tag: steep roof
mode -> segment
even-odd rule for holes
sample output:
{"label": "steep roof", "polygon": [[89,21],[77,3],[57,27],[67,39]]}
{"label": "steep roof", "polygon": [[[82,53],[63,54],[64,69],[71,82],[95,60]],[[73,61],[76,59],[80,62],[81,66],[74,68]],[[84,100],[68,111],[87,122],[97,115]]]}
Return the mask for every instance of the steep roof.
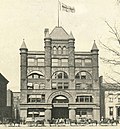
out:
{"label": "steep roof", "polygon": [[25,43],[24,38],[21,46],[20,49],[27,49],[27,47]]}
{"label": "steep roof", "polygon": [[58,39],[56,40],[60,39],[67,40],[69,37],[68,33],[61,27],[55,27],[51,33],[50,32],[50,37],[53,39]]}
{"label": "steep roof", "polygon": [[6,84],[9,82],[0,72],[0,82],[2,82]]}

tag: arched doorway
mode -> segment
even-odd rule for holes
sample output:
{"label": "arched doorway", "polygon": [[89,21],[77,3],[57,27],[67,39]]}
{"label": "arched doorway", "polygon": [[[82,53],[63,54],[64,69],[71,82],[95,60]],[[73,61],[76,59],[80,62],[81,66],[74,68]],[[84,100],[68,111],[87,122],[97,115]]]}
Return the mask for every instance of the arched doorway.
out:
{"label": "arched doorway", "polygon": [[59,118],[69,118],[69,114],[68,105],[69,101],[68,98],[62,95],[57,95],[59,96],[54,97],[52,101],[53,108],[52,109],[52,118],[58,119]]}

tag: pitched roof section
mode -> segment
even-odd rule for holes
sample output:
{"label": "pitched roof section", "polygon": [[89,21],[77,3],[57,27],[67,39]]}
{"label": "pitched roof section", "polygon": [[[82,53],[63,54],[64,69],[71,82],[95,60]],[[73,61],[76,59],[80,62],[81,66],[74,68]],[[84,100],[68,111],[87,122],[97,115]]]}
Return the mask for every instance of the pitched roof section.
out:
{"label": "pitched roof section", "polygon": [[92,49],[93,50],[98,50],[97,46],[95,42],[95,41],[94,39],[94,43]]}
{"label": "pitched roof section", "polygon": [[68,33],[61,27],[55,27],[51,33],[50,32],[50,37],[53,39],[59,40],[60,39],[67,40],[69,37]]}

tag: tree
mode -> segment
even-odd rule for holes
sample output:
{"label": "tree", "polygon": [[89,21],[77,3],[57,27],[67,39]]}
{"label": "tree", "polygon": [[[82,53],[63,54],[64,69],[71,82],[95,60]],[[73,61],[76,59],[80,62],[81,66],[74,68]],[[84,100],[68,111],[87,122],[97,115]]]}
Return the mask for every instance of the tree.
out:
{"label": "tree", "polygon": [[[120,49],[118,46],[118,49],[109,47],[108,45],[104,45],[106,44],[104,43],[100,40],[99,39],[100,46],[108,52],[113,54],[114,56],[114,58],[109,57],[111,56],[104,57],[100,57],[100,58],[104,63],[112,65],[113,67],[117,66],[120,67]],[[117,45],[120,45],[120,34],[119,36],[120,33],[118,27],[117,28],[116,24],[112,27],[106,20],[105,22],[109,29],[109,31],[112,35],[112,38],[115,39],[113,40],[117,42],[114,42],[119,44]],[[120,85],[119,80],[115,79],[117,78],[112,77],[112,74],[111,77],[108,73],[106,76],[111,80],[116,83]],[[113,70],[114,74],[115,74],[120,77],[120,72],[118,71]],[[117,44],[115,44],[116,47]],[[106,79],[105,82],[107,82]],[[119,1],[120,3],[120,0]]]}

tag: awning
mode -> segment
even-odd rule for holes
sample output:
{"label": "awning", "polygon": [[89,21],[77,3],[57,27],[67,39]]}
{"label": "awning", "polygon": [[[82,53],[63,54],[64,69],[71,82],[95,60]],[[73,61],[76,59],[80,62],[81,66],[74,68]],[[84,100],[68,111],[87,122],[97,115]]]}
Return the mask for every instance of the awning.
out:
{"label": "awning", "polygon": [[27,87],[28,86],[32,87],[32,83],[27,83]]}
{"label": "awning", "polygon": [[39,114],[39,112],[28,112],[28,114]]}
{"label": "awning", "polygon": [[34,121],[33,120],[31,117],[29,118],[30,117],[26,118],[26,122]]}
{"label": "awning", "polygon": [[43,116],[45,115],[45,112],[39,112],[41,113],[38,115]]}
{"label": "awning", "polygon": [[29,98],[36,98],[36,95],[29,95]]}
{"label": "awning", "polygon": [[32,74],[36,73],[42,76],[44,76],[42,72],[38,71],[33,71],[29,73],[28,76]]}
{"label": "awning", "polygon": [[81,72],[81,75],[84,75],[82,76],[86,75],[86,72]]}
{"label": "awning", "polygon": [[42,98],[42,95],[29,95],[29,98]]}
{"label": "awning", "polygon": [[56,96],[56,99],[63,100],[67,99],[66,98],[62,96],[58,96],[57,98]]}

